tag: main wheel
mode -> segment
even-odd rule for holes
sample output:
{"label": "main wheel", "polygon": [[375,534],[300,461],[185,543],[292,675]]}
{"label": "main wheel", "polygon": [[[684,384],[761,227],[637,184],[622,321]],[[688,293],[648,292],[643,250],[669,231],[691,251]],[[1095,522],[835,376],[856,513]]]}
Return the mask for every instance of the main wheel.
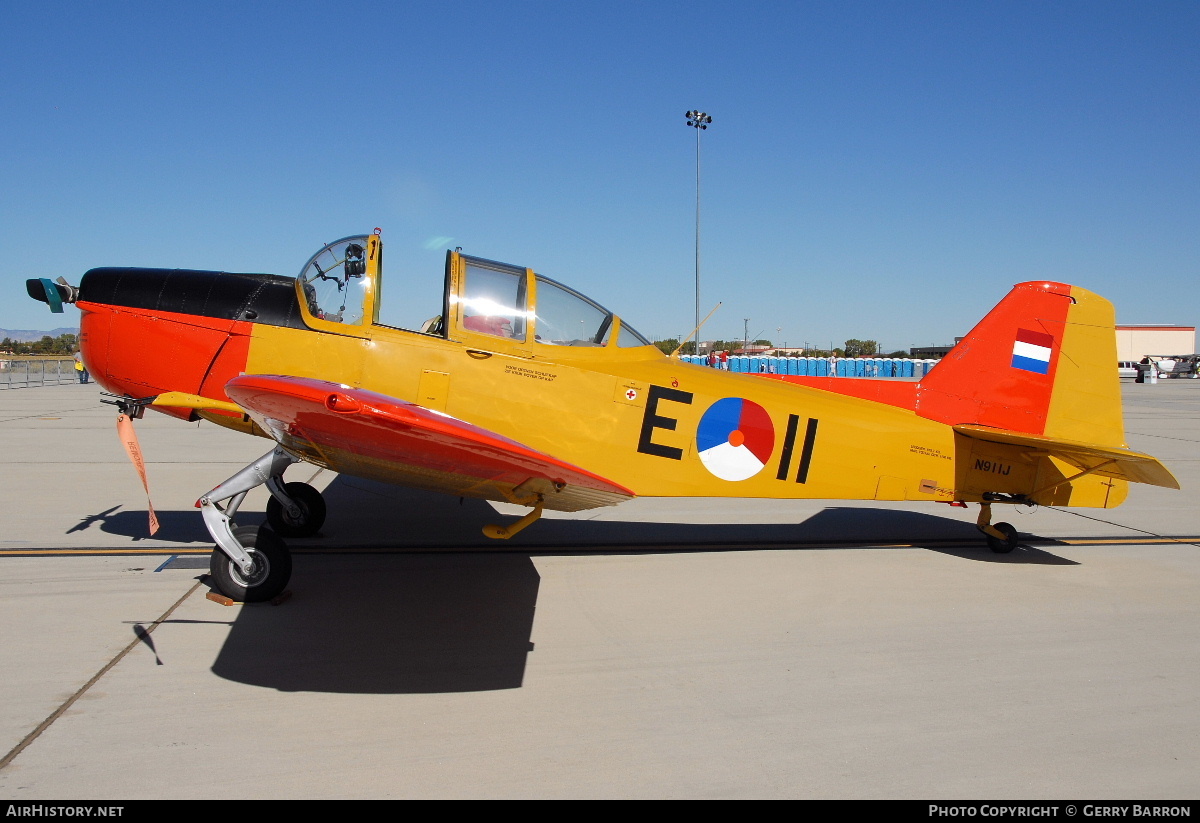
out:
{"label": "main wheel", "polygon": [[1004,533],[1006,537],[1002,540],[992,536],[991,534],[986,535],[989,548],[996,553],[1008,553],[1012,551],[1017,547],[1019,536],[1016,529],[1011,524],[1004,522],[994,524],[994,528]]}
{"label": "main wheel", "polygon": [[215,549],[210,559],[210,573],[217,588],[228,597],[238,602],[261,602],[270,600],[281,593],[289,581],[292,569],[290,553],[285,543],[268,528],[257,526],[234,527],[233,535],[250,555],[255,564],[247,575],[219,548]]}
{"label": "main wheel", "polygon": [[278,535],[285,537],[308,537],[317,533],[326,520],[326,505],[320,492],[311,485],[301,482],[292,482],[284,485],[284,490],[296,503],[301,513],[299,517],[289,515],[288,509],[273,496],[269,498],[266,508],[267,521]]}

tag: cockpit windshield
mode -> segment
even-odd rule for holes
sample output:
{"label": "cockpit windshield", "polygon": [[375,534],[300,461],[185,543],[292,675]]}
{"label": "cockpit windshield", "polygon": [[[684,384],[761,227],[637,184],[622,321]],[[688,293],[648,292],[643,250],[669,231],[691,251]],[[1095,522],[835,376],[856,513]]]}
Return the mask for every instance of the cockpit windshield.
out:
{"label": "cockpit windshield", "polygon": [[[487,334],[521,343],[577,347],[640,347],[652,344],[605,308],[571,288],[522,267],[464,255],[457,251],[448,253],[442,314],[431,317],[418,327],[421,333],[453,338],[459,330]],[[352,326],[381,325],[380,280],[382,273],[382,248],[377,236],[355,234],[325,245],[305,263],[296,282],[308,313],[314,320]],[[390,328],[417,330],[417,326],[398,325]]]}
{"label": "cockpit windshield", "polygon": [[369,238],[363,235],[344,238],[327,245],[309,259],[302,269],[299,279],[310,313],[317,319],[346,324],[362,324],[367,294],[370,284],[366,276],[366,261],[365,256]]}

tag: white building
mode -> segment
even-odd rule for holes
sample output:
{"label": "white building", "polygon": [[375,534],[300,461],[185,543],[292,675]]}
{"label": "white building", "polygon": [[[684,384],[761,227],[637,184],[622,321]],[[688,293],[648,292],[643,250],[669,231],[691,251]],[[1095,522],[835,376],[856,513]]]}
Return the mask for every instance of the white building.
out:
{"label": "white building", "polygon": [[1143,324],[1117,324],[1116,328],[1117,361],[1139,361],[1144,357],[1150,355],[1173,355],[1192,354],[1196,352],[1195,326],[1186,326]]}

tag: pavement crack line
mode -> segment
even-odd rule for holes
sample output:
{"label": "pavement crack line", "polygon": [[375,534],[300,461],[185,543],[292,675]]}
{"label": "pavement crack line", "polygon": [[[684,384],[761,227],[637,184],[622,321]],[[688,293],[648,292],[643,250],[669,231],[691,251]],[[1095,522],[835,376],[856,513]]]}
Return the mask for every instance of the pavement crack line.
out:
{"label": "pavement crack line", "polygon": [[175,610],[197,590],[205,581],[202,577],[162,615],[140,634],[136,632],[133,640],[79,689],[31,732],[0,761],[0,770],[5,768],[26,748],[31,744],[109,671],[133,649],[145,643],[147,638],[159,625],[167,620]]}

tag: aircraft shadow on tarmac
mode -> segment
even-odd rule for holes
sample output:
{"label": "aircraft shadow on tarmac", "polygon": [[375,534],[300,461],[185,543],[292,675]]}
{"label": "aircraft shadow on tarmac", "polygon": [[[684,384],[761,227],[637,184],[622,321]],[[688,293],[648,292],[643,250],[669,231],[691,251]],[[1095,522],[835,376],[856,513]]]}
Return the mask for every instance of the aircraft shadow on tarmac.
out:
{"label": "aircraft shadow on tarmac", "polygon": [[513,554],[448,553],[365,556],[346,564],[346,558],[323,556],[297,557],[288,599],[278,607],[264,604],[242,607],[211,670],[219,677],[276,690],[339,693],[445,693],[519,688],[522,684],[531,638],[540,578],[529,555]]}
{"label": "aircraft shadow on tarmac", "polygon": [[[113,507],[105,511],[81,516],[79,523],[67,530],[67,534],[84,531],[96,527],[106,533],[128,537],[135,541],[151,539],[182,543],[213,543],[198,510],[179,510],[155,511],[160,527],[154,535],[149,534],[147,511],[143,510]],[[262,513],[251,513],[247,520],[248,525],[262,521]]]}
{"label": "aircraft shadow on tarmac", "polygon": [[1062,564],[1073,562],[1028,546],[1003,556],[989,551],[972,524],[920,513],[867,508],[828,508],[800,524],[694,524],[544,519],[512,542],[489,541],[479,533],[484,523],[503,521],[487,503],[338,478],[325,492],[331,514],[321,536],[288,542],[296,549],[289,598],[277,607],[263,603],[242,607],[211,670],[229,680],[280,690],[340,693],[445,693],[520,688],[529,652],[540,579],[533,560],[536,555],[583,551],[616,552],[688,551],[690,541],[699,551],[801,549],[812,540],[821,550],[854,548],[832,541],[880,541],[880,536],[966,559],[999,562]]}

